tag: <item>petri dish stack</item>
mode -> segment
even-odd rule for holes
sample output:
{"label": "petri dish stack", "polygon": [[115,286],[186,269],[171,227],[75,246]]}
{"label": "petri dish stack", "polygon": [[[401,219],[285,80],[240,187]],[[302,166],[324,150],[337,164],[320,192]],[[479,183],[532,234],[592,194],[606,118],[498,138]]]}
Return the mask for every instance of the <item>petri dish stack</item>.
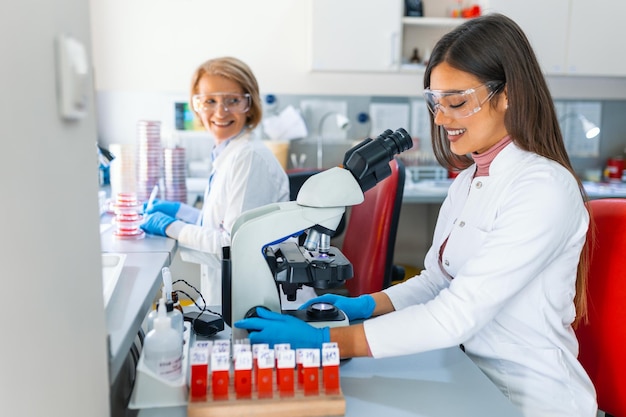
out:
{"label": "petri dish stack", "polygon": [[156,121],[140,120],[137,125],[137,135],[138,140],[137,147],[137,199],[141,202],[148,200],[150,194],[155,185],[158,185],[162,174],[162,156],[161,133],[161,121]]}
{"label": "petri dish stack", "polygon": [[112,207],[115,215],[114,222],[116,229],[113,235],[116,239],[133,240],[145,238],[145,233],[140,228],[143,218],[141,214],[144,206],[137,200],[137,194],[133,192],[122,192],[116,194],[115,201]]}
{"label": "petri dish stack", "polygon": [[136,148],[135,144],[110,144],[109,149],[115,158],[111,161],[110,170],[111,197],[120,193],[135,193],[137,184],[136,175]]}
{"label": "petri dish stack", "polygon": [[186,165],[185,148],[181,147],[175,147],[173,148],[164,148],[163,152],[164,160],[164,199],[172,201],[187,202],[186,171]]}

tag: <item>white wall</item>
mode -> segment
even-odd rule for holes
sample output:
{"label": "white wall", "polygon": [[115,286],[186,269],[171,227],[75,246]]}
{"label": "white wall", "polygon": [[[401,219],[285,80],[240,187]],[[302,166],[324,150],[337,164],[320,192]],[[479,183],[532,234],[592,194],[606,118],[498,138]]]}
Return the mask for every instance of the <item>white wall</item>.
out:
{"label": "white wall", "polygon": [[[192,71],[203,61],[216,56],[231,55],[241,58],[253,68],[263,91],[278,94],[302,94],[412,96],[421,94],[422,74],[392,73],[310,72],[310,20],[313,0],[91,0],[94,59],[96,70],[96,87],[98,91],[137,91],[186,93]],[[591,77],[550,77],[549,81],[554,97],[564,99],[626,99],[626,79]]]}
{"label": "white wall", "polygon": [[121,90],[140,91],[187,92],[191,73],[203,61],[216,56],[233,55],[247,62],[255,72],[263,91],[281,94],[407,95],[415,93],[421,84],[421,76],[414,74],[370,74],[310,73],[310,51],[309,31],[312,0],[183,0],[179,1],[161,0],[92,0],[94,64],[97,69],[96,88],[101,91]]}
{"label": "white wall", "polygon": [[88,2],[84,0],[24,0],[3,3],[0,16],[2,63],[0,67],[0,123],[5,151],[0,165],[2,237],[0,252],[2,295],[0,398],[3,416],[99,417],[109,415],[106,337],[101,278],[97,194],[98,190],[95,113],[92,104],[87,118],[77,123],[64,123],[57,115],[55,78],[54,37],[61,32],[71,34],[90,48],[90,35]]}

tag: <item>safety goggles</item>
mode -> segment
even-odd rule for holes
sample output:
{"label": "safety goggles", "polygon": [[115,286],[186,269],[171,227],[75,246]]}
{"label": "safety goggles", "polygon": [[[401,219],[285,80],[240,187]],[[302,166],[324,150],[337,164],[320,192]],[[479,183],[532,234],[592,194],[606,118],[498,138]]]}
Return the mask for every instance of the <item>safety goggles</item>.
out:
{"label": "safety goggles", "polygon": [[250,94],[224,93],[213,93],[209,94],[198,94],[192,96],[192,101],[193,107],[196,112],[215,112],[220,105],[226,112],[235,113],[245,113],[250,109],[251,103],[251,98]]}
{"label": "safety goggles", "polygon": [[[501,90],[503,83],[495,81],[493,82],[488,82],[477,87],[471,88],[464,91],[448,90],[432,90],[428,88],[424,90],[424,96],[428,107],[432,114],[436,117],[438,111],[442,111],[445,116],[457,119],[469,117],[481,110],[482,106]],[[482,92],[485,88],[488,92]]]}

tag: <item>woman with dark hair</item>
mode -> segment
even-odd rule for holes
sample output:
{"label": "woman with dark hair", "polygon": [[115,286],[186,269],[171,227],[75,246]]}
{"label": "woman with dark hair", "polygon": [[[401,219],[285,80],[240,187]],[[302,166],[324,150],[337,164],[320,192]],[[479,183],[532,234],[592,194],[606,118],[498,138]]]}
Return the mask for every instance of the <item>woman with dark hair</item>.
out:
{"label": "woman with dark hair", "polygon": [[451,186],[439,214],[431,248],[426,255],[423,272],[405,282],[373,294],[352,298],[326,294],[304,305],[321,301],[333,303],[352,319],[367,319],[363,322],[345,327],[316,329],[296,319],[258,309],[259,317],[236,322],[237,327],[255,330],[250,336],[251,342],[290,342],[296,346],[316,346],[327,340],[338,342],[342,356],[386,357],[461,345],[466,353],[526,417],[595,417],[597,408],[593,384],[577,359],[578,345],[572,325],[585,316],[585,266],[586,236],[589,224],[584,192],[572,169],[561,136],[551,97],[531,46],[518,25],[504,15],[492,14],[467,21],[443,37],[435,46],[424,75],[424,94],[431,116],[433,149],[441,165],[460,172]]}
{"label": "woman with dark hair", "polygon": [[262,119],[262,107],[257,80],[248,65],[236,58],[223,57],[209,60],[200,65],[193,74],[190,91],[190,103],[196,115],[213,138],[212,169],[204,196],[202,211],[183,203],[159,200],[146,210],[149,215],[141,228],[147,232],[177,239],[180,247],[194,250],[194,260],[201,262],[201,289],[206,302],[210,305],[221,305],[221,247],[230,245],[230,231],[236,219],[242,212],[272,203],[290,200],[288,177],[276,157],[259,139],[254,137],[254,129]]}

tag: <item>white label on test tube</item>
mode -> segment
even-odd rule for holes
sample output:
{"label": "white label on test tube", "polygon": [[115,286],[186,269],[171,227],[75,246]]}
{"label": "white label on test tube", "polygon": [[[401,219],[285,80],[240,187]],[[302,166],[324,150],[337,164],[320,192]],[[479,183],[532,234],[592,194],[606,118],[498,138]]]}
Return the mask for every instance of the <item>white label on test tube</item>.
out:
{"label": "white label on test tube", "polygon": [[238,352],[235,358],[235,363],[234,370],[248,370],[252,369],[252,352],[249,350],[243,350]]}
{"label": "white label on test tube", "polygon": [[207,348],[203,347],[197,347],[195,346],[191,348],[190,347],[189,358],[190,365],[207,365],[209,361],[209,352]]}
{"label": "white label on test tube", "polygon": [[233,346],[233,359],[236,360],[240,352],[251,352],[251,346],[248,344],[239,343],[235,343]]}
{"label": "white label on test tube", "polygon": [[212,350],[213,345],[213,341],[197,341],[194,343],[194,347],[197,348],[201,349],[205,349],[210,353]]}
{"label": "white label on test tube", "polygon": [[338,343],[336,342],[324,342],[322,345],[322,349],[329,348],[338,348]]}
{"label": "white label on test tube", "polygon": [[290,344],[288,343],[281,343],[279,344],[275,344],[274,346],[274,350],[276,351],[287,350],[291,348]]}
{"label": "white label on test tube", "polygon": [[252,348],[253,358],[256,359],[258,355],[258,352],[262,350],[266,350],[269,349],[269,344],[261,343],[263,344],[256,344],[252,345]]}
{"label": "white label on test tube", "polygon": [[339,365],[340,362],[339,351],[338,347],[333,347],[327,346],[329,347],[323,347],[322,352],[322,366],[326,366]]}
{"label": "white label on test tube", "polygon": [[277,359],[277,367],[281,369],[295,368],[295,351],[291,349],[283,350],[276,351]]}
{"label": "white label on test tube", "polygon": [[274,350],[270,349],[260,349],[257,354],[257,365],[259,369],[270,369],[274,368],[275,362]]}
{"label": "white label on test tube", "polygon": [[215,372],[216,371],[228,371],[230,368],[230,352],[216,352],[214,351],[211,355],[210,362],[211,360],[211,371]]}
{"label": "white label on test tube", "polygon": [[320,365],[320,349],[303,349],[302,364],[304,368],[319,367]]}
{"label": "white label on test tube", "polygon": [[213,344],[213,352],[216,352],[221,353],[226,352],[230,354],[230,340],[215,340]]}

